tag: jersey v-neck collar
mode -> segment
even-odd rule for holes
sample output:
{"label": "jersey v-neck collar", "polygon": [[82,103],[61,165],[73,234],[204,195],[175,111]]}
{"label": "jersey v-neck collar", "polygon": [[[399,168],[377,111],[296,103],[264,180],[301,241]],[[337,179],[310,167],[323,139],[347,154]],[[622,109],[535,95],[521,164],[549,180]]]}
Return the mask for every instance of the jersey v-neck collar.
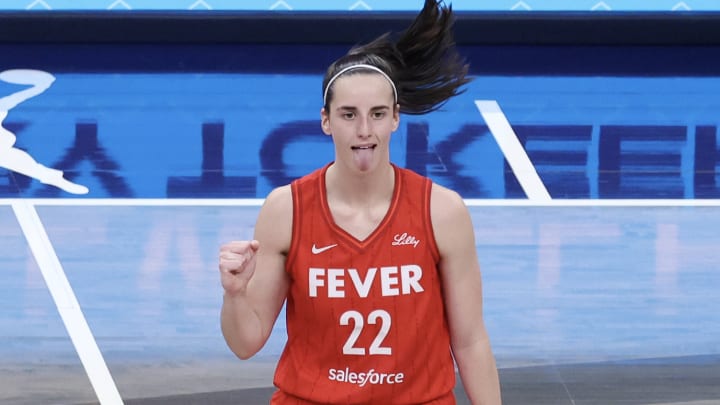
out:
{"label": "jersey v-neck collar", "polygon": [[391,163],[394,173],[394,186],[391,201],[387,211],[383,218],[377,226],[365,239],[361,240],[357,238],[336,223],[332,215],[327,198],[326,185],[326,175],[328,168],[332,165],[332,161],[324,167],[320,176],[318,184],[323,214],[334,233],[358,250],[364,249],[373,243],[387,226],[395,214],[399,199],[401,188],[400,170],[395,164]]}

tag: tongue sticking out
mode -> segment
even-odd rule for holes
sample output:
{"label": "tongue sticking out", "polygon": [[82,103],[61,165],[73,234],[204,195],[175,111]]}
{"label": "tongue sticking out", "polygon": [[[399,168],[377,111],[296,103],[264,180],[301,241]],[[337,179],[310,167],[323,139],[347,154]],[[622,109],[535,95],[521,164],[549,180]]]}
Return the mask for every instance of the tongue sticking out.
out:
{"label": "tongue sticking out", "polygon": [[354,161],[360,170],[367,170],[370,168],[375,146],[369,147],[353,147]]}

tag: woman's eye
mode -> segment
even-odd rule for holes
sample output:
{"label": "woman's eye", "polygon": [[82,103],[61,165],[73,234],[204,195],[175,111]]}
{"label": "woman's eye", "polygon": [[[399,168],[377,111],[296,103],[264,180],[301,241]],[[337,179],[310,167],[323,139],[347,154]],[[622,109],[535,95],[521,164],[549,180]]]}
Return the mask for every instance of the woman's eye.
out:
{"label": "woman's eye", "polygon": [[383,111],[381,112],[375,112],[374,114],[374,118],[378,119],[382,119],[385,115],[385,112]]}
{"label": "woman's eye", "polygon": [[355,115],[353,114],[355,113],[348,112],[343,114],[343,118],[348,119],[353,119]]}

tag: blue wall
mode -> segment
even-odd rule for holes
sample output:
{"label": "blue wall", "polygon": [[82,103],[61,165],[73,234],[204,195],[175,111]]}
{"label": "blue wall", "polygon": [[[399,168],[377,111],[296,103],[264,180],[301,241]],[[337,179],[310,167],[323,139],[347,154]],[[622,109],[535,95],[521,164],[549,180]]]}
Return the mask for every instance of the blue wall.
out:
{"label": "blue wall", "polygon": [[[38,162],[65,171],[67,178],[91,188],[87,197],[165,198],[192,197],[264,197],[268,191],[333,159],[332,143],[319,129],[321,73],[304,72],[127,72],[68,72],[66,68],[56,73],[56,81],[46,92],[12,109],[3,125],[17,135],[17,147],[29,152]],[[466,92],[446,105],[446,110],[422,117],[404,116],[391,148],[393,160],[459,191],[465,198],[526,198],[473,101],[497,100],[553,198],[717,198],[720,194],[718,183],[718,131],[720,104],[720,78],[706,75],[518,75],[478,74]],[[75,197],[0,167],[0,197]],[[23,87],[0,82],[0,97]]]}
{"label": "blue wall", "polygon": [[[252,37],[237,37],[237,43],[215,43],[224,37],[219,31],[197,42],[162,40],[163,31],[144,26],[144,17],[114,26],[89,43],[43,33],[40,43],[0,43],[0,71],[21,68],[49,71],[57,80],[44,92],[11,109],[1,125],[17,137],[15,148],[26,151],[39,163],[65,172],[66,178],[91,190],[80,198],[263,198],[270,190],[333,160],[332,143],[318,128],[322,77],[326,66],[350,47],[323,34],[327,42],[289,44],[280,42],[314,19],[285,19],[272,43],[251,43]],[[629,42],[599,45],[591,35],[582,38],[586,43],[554,45],[553,27],[568,35],[585,20],[548,20],[533,28],[546,33],[541,46],[528,37],[521,43],[475,44],[478,32],[464,32],[461,52],[468,60],[474,81],[441,111],[424,117],[404,116],[391,146],[393,160],[460,192],[464,198],[527,198],[475,103],[477,99],[497,102],[552,198],[587,199],[645,198],[699,199],[720,197],[718,134],[720,103],[720,53],[713,41],[720,40],[720,30],[713,29],[687,44],[649,43],[631,20],[597,20],[599,24],[618,23],[633,35],[617,39]],[[79,198],[7,169],[0,155],[0,197],[42,197]],[[75,27],[75,36],[109,20],[76,20],[72,15],[56,19],[42,16],[31,23],[59,22]],[[663,41],[670,39],[675,22],[691,28],[695,19],[658,19]],[[122,27],[152,34],[155,41],[121,43]],[[6,42],[30,32],[20,20],[10,19],[14,27],[0,35]],[[498,41],[509,41],[513,19],[497,24]],[[0,99],[25,87],[0,81]],[[235,22],[217,16],[197,21],[202,26]],[[189,19],[177,19],[170,28],[185,32]],[[239,19],[259,28],[265,19]],[[718,27],[711,18],[698,27]]]}

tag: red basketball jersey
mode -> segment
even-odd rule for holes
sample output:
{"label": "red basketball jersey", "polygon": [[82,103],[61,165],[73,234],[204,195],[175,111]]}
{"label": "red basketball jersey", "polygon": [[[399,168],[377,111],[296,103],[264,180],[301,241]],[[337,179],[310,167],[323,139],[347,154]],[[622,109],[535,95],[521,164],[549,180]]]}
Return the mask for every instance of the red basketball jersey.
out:
{"label": "red basketball jersey", "polygon": [[270,403],[283,404],[331,403],[336,404],[454,404],[455,375],[438,268],[439,255],[432,229],[429,204],[432,184],[429,179],[395,166],[395,187],[389,210],[379,226],[364,240],[358,240],[334,223],[326,198],[325,187],[327,166],[291,183],[294,209],[292,239],[285,268],[292,280],[286,307],[288,341],[279,361],[274,381],[279,390]]}

